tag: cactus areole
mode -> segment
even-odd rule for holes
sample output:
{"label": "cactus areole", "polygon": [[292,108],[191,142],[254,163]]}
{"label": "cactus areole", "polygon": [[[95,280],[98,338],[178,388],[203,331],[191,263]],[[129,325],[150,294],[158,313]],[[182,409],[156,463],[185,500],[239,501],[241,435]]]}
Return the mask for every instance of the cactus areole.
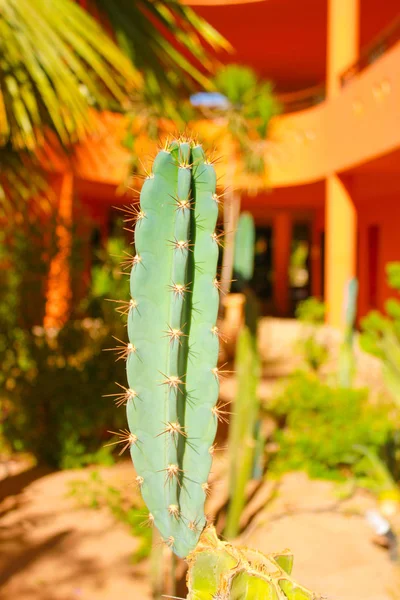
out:
{"label": "cactus areole", "polygon": [[219,342],[216,324],[219,300],[219,293],[216,272],[218,256],[218,242],[215,230],[218,214],[215,170],[207,160],[201,147],[189,140],[179,139],[171,143],[158,153],[154,161],[151,174],[145,179],[140,196],[140,209],[136,210],[135,244],[136,255],[132,257],[128,322],[127,387],[122,395],[126,406],[129,429],[124,439],[129,446],[143,497],[150,512],[149,520],[157,526],[163,539],[179,557],[185,557],[194,549],[205,526],[204,504],[209,487],[207,482],[212,460],[213,444],[221,411],[217,404],[219,388],[217,363]]}

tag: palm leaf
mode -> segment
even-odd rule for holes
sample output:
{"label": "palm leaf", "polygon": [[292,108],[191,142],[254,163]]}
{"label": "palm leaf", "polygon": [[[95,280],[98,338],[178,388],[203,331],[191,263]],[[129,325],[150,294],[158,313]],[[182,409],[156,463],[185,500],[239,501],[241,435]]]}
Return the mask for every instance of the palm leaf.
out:
{"label": "palm leaf", "polygon": [[94,19],[72,0],[0,0],[0,146],[10,143],[13,149],[33,149],[42,142],[42,134],[45,126],[50,126],[64,145],[81,138],[91,129],[88,108],[90,104],[101,107],[124,103],[129,86],[140,86],[141,78],[137,70]]}
{"label": "palm leaf", "polygon": [[[21,151],[15,151],[8,145],[0,149],[0,222],[13,222],[17,223],[28,222],[33,218],[51,211],[53,203],[52,190],[48,186],[42,167],[36,159],[28,153]],[[28,201],[34,196],[36,198],[34,203]]]}
{"label": "palm leaf", "polygon": [[177,87],[187,91],[192,90],[199,85],[203,88],[210,89],[211,84],[208,76],[213,67],[209,54],[210,48],[231,51],[231,46],[215,29],[195,13],[190,7],[183,5],[177,0],[98,0],[92,0],[99,14],[110,23],[120,47],[130,56],[135,65],[145,73],[151,72],[155,77],[159,90],[170,95],[176,94]]}

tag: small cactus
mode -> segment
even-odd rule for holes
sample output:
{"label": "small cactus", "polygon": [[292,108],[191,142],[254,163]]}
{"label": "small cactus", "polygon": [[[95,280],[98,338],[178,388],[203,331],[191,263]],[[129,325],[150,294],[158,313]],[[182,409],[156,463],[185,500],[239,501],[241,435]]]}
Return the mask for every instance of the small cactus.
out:
{"label": "small cactus", "polygon": [[259,401],[257,397],[257,389],[260,373],[260,360],[257,350],[257,344],[256,339],[247,327],[243,327],[239,334],[236,352],[237,393],[235,398],[234,411],[230,424],[229,437],[230,483],[230,498],[226,526],[223,534],[228,538],[233,538],[238,534],[240,517],[246,502],[246,485],[253,475],[255,458],[256,442],[256,433],[259,416]]}
{"label": "small cactus", "polygon": [[361,347],[364,351],[374,355],[381,360],[384,379],[388,389],[398,405],[400,405],[400,303],[399,299],[400,287],[400,262],[394,262],[386,264],[386,269],[389,287],[395,292],[396,296],[388,299],[385,304],[385,315],[376,310],[371,311],[367,316],[362,319],[361,326],[362,332],[360,338],[360,343]]}
{"label": "small cactus", "polygon": [[346,388],[351,387],[355,369],[354,344],[354,331],[357,309],[358,286],[358,282],[356,278],[352,278],[347,285],[347,289],[345,307],[345,325],[344,338],[340,348],[339,357],[339,386]]}
{"label": "small cactus", "polygon": [[235,238],[234,267],[234,276],[237,281],[237,287],[245,294],[245,325],[239,333],[236,348],[237,393],[235,399],[235,409],[230,423],[229,440],[230,482],[230,498],[226,526],[223,534],[232,539],[238,534],[240,517],[246,501],[246,485],[256,471],[260,472],[264,442],[259,419],[259,402],[257,396],[257,390],[260,368],[260,360],[257,349],[257,325],[259,310],[257,298],[248,285],[253,275],[254,265],[255,226],[252,215],[244,211],[240,216]]}
{"label": "small cactus", "polygon": [[189,593],[186,600],[322,600],[322,597],[295,583],[290,576],[293,564],[293,558],[289,551],[268,555],[246,548],[235,547],[218,539],[213,527],[208,527],[201,536],[198,546],[188,557],[189,567],[187,577]]}
{"label": "small cactus", "polygon": [[239,217],[238,224],[235,236],[234,261],[233,269],[235,278],[238,278],[240,283],[244,282],[248,283],[252,279],[254,270],[254,257],[255,235],[255,229],[253,217],[249,212],[242,212]]}

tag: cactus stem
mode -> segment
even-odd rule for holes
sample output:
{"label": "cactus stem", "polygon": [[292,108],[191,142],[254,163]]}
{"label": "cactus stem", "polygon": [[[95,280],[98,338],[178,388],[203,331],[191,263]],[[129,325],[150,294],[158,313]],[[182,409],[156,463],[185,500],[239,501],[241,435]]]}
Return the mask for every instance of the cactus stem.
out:
{"label": "cactus stem", "polygon": [[109,431],[108,433],[111,433],[121,438],[116,441],[104,445],[109,446],[120,444],[124,444],[119,454],[120,456],[128,448],[133,445],[137,444],[138,440],[137,435],[133,434],[128,430],[125,429],[118,432]]}
{"label": "cactus stem", "polygon": [[166,469],[162,469],[161,472],[166,472],[166,479],[165,484],[172,482],[174,478],[175,478],[180,488],[181,486],[180,477],[180,473],[183,473],[183,470],[179,468],[180,467],[176,464],[168,464],[167,468]]}
{"label": "cactus stem", "polygon": [[114,401],[117,407],[120,407],[126,404],[131,399],[134,403],[134,399],[139,396],[136,391],[129,388],[127,388],[120,384],[116,382],[116,383],[124,392],[118,392],[114,394],[107,394],[102,397],[114,397],[115,399]]}
{"label": "cactus stem", "polygon": [[159,384],[162,385],[168,385],[170,389],[177,389],[181,391],[180,385],[184,385],[184,382],[177,376],[168,376],[163,373],[161,373],[165,378],[166,379]]}
{"label": "cactus stem", "polygon": [[189,360],[196,359],[199,355],[198,353],[193,350],[193,345],[189,345],[188,352]]}
{"label": "cactus stem", "polygon": [[119,339],[114,336],[112,337],[122,345],[117,346],[114,348],[107,348],[102,351],[113,351],[117,353],[118,357],[116,358],[116,362],[122,359],[126,360],[131,353],[136,353],[137,351],[136,347],[131,343],[126,343]]}
{"label": "cactus stem", "polygon": [[180,511],[178,505],[174,504],[170,504],[168,507],[168,512],[170,515],[178,520],[180,517]]}
{"label": "cactus stem", "polygon": [[219,422],[228,424],[229,423],[229,419],[227,415],[231,415],[234,414],[230,412],[223,409],[230,403],[228,402],[224,402],[226,403],[219,403],[211,409],[212,412]]}
{"label": "cactus stem", "polygon": [[166,426],[164,430],[156,436],[154,437],[160,437],[160,436],[165,434],[169,434],[176,440],[178,436],[178,435],[182,435],[183,437],[187,438],[187,435],[182,426],[177,422],[168,422],[163,424]]}
{"label": "cactus stem", "polygon": [[175,329],[170,326],[168,326],[168,330],[163,332],[167,335],[163,336],[164,337],[169,337],[170,339],[170,343],[173,344],[176,340],[181,346],[182,344],[181,338],[182,336],[187,337],[187,335],[183,333],[184,332],[180,329]]}
{"label": "cactus stem", "polygon": [[184,296],[186,292],[190,292],[190,288],[189,290],[190,283],[186,284],[177,284],[173,282],[172,284],[168,286],[174,293],[175,297],[179,297],[184,298]]}

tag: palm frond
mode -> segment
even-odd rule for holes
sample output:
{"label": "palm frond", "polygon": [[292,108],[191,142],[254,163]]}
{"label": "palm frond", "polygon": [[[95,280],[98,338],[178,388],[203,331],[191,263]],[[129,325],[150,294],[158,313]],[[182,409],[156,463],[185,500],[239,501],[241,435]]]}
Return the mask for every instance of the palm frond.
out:
{"label": "palm frond", "polygon": [[196,84],[205,89],[211,89],[209,75],[214,66],[210,57],[210,49],[232,51],[230,44],[209,24],[195,13],[190,7],[182,5],[178,0],[105,0],[93,0],[92,3],[103,18],[110,23],[120,47],[128,54],[135,65],[145,73],[153,73],[160,89],[165,93],[175,93],[178,86],[187,90],[193,90]]}
{"label": "palm frond", "polygon": [[0,0],[0,146],[10,143],[13,149],[33,149],[41,143],[44,126],[48,126],[56,132],[61,142],[65,145],[83,137],[91,129],[88,108],[91,104],[100,107],[110,106],[113,102],[121,105],[125,100],[130,86],[139,86],[141,81],[138,71],[93,18],[72,0]]}
{"label": "palm frond", "polygon": [[[25,151],[14,151],[9,145],[0,148],[0,223],[16,223],[27,222],[52,211],[54,201],[52,190],[48,183],[41,164],[35,157]],[[34,197],[35,202],[28,202]]]}

